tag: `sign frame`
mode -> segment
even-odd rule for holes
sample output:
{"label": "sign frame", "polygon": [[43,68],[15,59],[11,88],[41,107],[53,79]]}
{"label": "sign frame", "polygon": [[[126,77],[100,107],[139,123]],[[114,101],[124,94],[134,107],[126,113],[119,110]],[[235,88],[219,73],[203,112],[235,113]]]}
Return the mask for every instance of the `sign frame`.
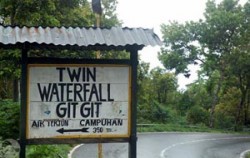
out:
{"label": "sign frame", "polygon": [[[42,57],[38,58],[34,57],[27,57],[28,50],[22,49],[22,88],[21,102],[22,106],[21,107],[21,113],[22,113],[20,121],[22,126],[20,127],[21,131],[20,136],[21,136],[20,143],[22,150],[24,150],[26,145],[47,144],[66,144],[89,143],[106,143],[125,142],[129,142],[132,151],[136,151],[134,146],[136,146],[137,135],[136,132],[137,130],[132,128],[136,128],[136,104],[137,100],[135,100],[136,96],[137,74],[137,70],[138,58],[124,59],[81,59],[59,58],[50,58]],[[81,137],[63,139],[53,138],[45,138],[27,139],[27,107],[28,102],[27,97],[27,93],[28,75],[27,77],[28,69],[28,64],[91,64],[96,65],[100,64],[104,65],[125,65],[130,66],[130,70],[131,84],[130,93],[131,97],[130,100],[131,104],[130,123],[129,130],[130,128],[130,137],[122,137],[124,136],[114,138],[110,137],[86,138],[79,138]],[[137,58],[137,50],[135,54],[130,53],[132,57],[134,54]]]}
{"label": "sign frame", "polygon": [[[131,65],[118,63],[119,64],[107,64],[109,63],[103,64],[95,64],[86,64],[78,63],[77,65],[75,61],[74,63],[60,64],[50,64],[52,63],[47,64],[41,63],[31,64],[27,64],[27,92],[27,100],[26,115],[27,113],[26,120],[26,139],[28,140],[53,139],[57,140],[58,139],[73,139],[77,138],[77,139],[81,138],[96,139],[102,139],[119,138],[117,139],[125,138],[129,138],[131,134],[131,96],[131,69]],[[49,68],[47,67],[55,68],[65,67],[76,68],[83,67],[108,68],[123,68],[121,67],[128,69],[127,79],[128,85],[128,96],[127,101],[128,105],[127,110],[128,114],[127,115],[127,123],[125,127],[127,128],[127,132],[124,134],[107,134],[109,133],[101,134],[80,134],[64,135],[58,134],[58,136],[50,137],[50,136],[42,138],[30,138],[29,133],[30,133],[29,120],[31,118],[30,113],[31,101],[29,100],[33,98],[29,97],[31,96],[30,79],[31,81],[31,71],[30,73],[31,68],[42,68],[44,67]]]}
{"label": "sign frame", "polygon": [[[20,158],[26,158],[26,145],[51,144],[71,144],[94,143],[129,143],[128,149],[129,147],[128,152],[129,158],[136,158],[137,152],[137,128],[136,124],[137,116],[137,76],[138,54],[138,48],[130,47],[125,49],[130,55],[129,59],[80,59],[64,58],[36,57],[29,57],[28,54],[30,48],[30,44],[24,44],[22,48],[21,75],[21,103],[20,114],[21,112],[20,119],[20,155],[19,153]],[[131,98],[131,112],[130,116],[131,122],[130,127],[130,136],[127,138],[122,137],[120,138],[73,138],[64,139],[50,138],[42,139],[44,138],[31,139],[27,139],[26,134],[27,106],[28,102],[27,97],[27,80],[28,64],[73,64],[71,63],[78,64],[105,64],[109,65],[112,64],[117,65],[115,64],[122,65],[129,65],[131,68],[131,94],[130,92]]]}

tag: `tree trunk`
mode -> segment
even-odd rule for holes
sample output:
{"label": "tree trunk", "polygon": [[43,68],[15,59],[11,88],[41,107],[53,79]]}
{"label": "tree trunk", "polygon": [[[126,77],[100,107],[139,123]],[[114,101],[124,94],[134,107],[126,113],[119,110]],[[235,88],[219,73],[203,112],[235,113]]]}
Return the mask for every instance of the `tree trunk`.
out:
{"label": "tree trunk", "polygon": [[215,112],[215,108],[218,103],[219,98],[218,96],[221,89],[222,83],[224,78],[223,73],[221,73],[216,89],[213,96],[213,100],[212,101],[210,114],[209,127],[212,128],[214,127],[215,118],[214,114]]}
{"label": "tree trunk", "polygon": [[244,88],[241,75],[239,76],[239,80],[240,84],[239,82],[241,93],[241,99],[239,104],[238,104],[236,117],[235,126],[235,131],[237,131],[238,124],[239,126],[241,122],[240,116],[241,118],[241,113],[243,110],[246,98],[247,92],[247,90],[248,86],[245,86]]}
{"label": "tree trunk", "polygon": [[236,117],[235,121],[235,125],[234,130],[237,131],[238,131],[238,128],[241,123],[241,113],[243,110],[245,99],[245,94],[242,94],[241,99],[239,104],[238,104]]}
{"label": "tree trunk", "polygon": [[247,125],[250,123],[249,118],[249,113],[250,99],[250,94],[248,90],[247,92],[247,97],[245,111],[245,119],[244,124]]}

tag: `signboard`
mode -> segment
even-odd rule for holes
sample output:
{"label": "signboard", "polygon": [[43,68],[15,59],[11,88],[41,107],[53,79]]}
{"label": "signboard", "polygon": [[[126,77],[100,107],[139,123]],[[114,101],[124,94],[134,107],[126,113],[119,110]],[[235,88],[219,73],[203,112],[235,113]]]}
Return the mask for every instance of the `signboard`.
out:
{"label": "signboard", "polygon": [[130,109],[131,105],[130,96],[130,89],[131,85],[130,76],[130,66],[126,65],[107,65],[63,64],[55,65],[51,64],[28,64],[28,80],[27,87],[28,91],[27,118],[27,136],[26,134],[27,139],[44,138],[113,138],[130,137]]}

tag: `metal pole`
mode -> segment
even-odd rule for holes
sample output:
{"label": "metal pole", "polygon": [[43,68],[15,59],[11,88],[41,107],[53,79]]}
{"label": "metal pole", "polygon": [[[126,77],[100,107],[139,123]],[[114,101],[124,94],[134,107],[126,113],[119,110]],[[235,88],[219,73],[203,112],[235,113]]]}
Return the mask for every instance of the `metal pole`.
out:
{"label": "metal pole", "polygon": [[28,58],[27,55],[28,50],[26,49],[25,44],[24,47],[22,49],[22,59],[21,76],[21,100],[20,117],[20,150],[19,157],[21,158],[25,158],[26,156],[26,119],[27,95],[27,61],[28,63],[27,58]]}
{"label": "metal pole", "polygon": [[[98,29],[101,25],[101,14],[95,13],[96,22],[96,26]],[[100,59],[101,55],[101,54],[100,50],[97,50],[96,53],[96,58],[99,59]]]}
{"label": "metal pole", "polygon": [[134,49],[130,51],[130,58],[132,69],[132,80],[131,97],[131,135],[129,145],[129,158],[136,158],[137,156],[137,128],[136,124],[137,114],[137,72],[138,58],[138,54],[137,50],[134,50]]}

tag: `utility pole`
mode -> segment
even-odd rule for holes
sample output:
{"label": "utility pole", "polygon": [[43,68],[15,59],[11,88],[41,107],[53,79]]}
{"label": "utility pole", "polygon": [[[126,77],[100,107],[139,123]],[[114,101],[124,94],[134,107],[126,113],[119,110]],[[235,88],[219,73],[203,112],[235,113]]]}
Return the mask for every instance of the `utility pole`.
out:
{"label": "utility pole", "polygon": [[[101,0],[92,0],[92,9],[95,15],[95,25],[98,29],[101,25],[101,17],[102,13]],[[102,143],[98,143],[98,158],[103,158],[103,154],[102,154],[103,152]],[[96,53],[96,58],[99,59],[100,59],[101,55],[100,50],[97,50]]]}
{"label": "utility pole", "polygon": [[[92,9],[95,15],[95,25],[97,28],[101,26],[101,17],[102,13],[101,0],[92,0]],[[101,56],[101,54],[99,50],[97,50],[96,53],[96,57],[98,60]]]}

